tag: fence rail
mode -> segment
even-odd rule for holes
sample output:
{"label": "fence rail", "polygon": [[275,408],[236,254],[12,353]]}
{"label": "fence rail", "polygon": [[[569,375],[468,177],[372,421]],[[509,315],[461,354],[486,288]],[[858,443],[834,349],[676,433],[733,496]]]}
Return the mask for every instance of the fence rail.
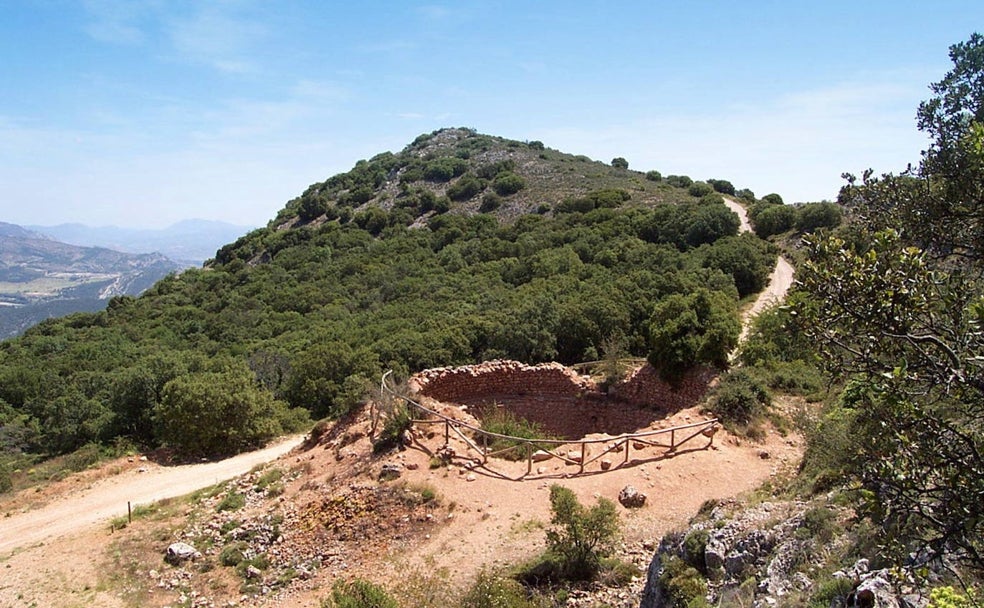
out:
{"label": "fence rail", "polygon": [[[434,411],[409,397],[393,390],[388,383],[391,370],[382,375],[379,394],[403,401],[410,407],[414,425],[444,425],[444,449],[437,452],[450,460],[459,459],[472,468],[480,467],[489,474],[514,481],[557,475],[534,473],[533,463],[556,459],[567,465],[578,465],[577,475],[601,472],[629,466],[632,450],[639,452],[648,448],[663,448],[663,452],[646,460],[666,458],[678,452],[681,446],[698,437],[708,438],[707,444],[693,449],[706,449],[713,445],[714,436],[720,428],[717,418],[674,427],[597,439],[558,440],[554,439],[531,439],[494,433]],[[511,456],[526,460],[526,471],[517,477],[512,477],[493,466],[490,458]],[[467,456],[456,454],[451,446],[452,436],[465,444]],[[497,440],[507,443],[508,447],[492,451],[488,448]],[[613,454],[621,455],[620,462],[602,461],[604,457]],[[599,471],[587,471],[588,464],[599,463]],[[373,413],[373,433],[379,416],[378,411]],[[599,452],[592,454],[591,447],[603,446]],[[561,451],[566,445],[569,449]]]}

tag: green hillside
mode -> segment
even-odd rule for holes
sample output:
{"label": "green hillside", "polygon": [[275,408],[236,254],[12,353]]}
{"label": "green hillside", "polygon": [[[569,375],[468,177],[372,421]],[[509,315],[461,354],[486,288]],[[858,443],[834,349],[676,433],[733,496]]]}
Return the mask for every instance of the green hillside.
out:
{"label": "green hillside", "polygon": [[[736,310],[739,299],[761,289],[776,258],[770,246],[751,234],[737,236],[739,221],[710,185],[678,176],[664,178],[553,151],[536,142],[526,143],[482,135],[466,129],[448,129],[421,137],[398,154],[383,153],[308,189],[285,206],[271,223],[218,250],[215,261],[160,281],[142,297],[114,297],[105,311],[46,321],[22,337],[0,344],[0,392],[4,448],[46,453],[64,453],[92,441],[109,442],[122,438],[146,446],[168,445],[193,453],[243,449],[296,423],[297,419],[337,415],[359,401],[385,368],[404,374],[425,368],[505,357],[531,362],[554,360],[570,363],[600,358],[607,343],[639,357],[661,348],[668,373],[699,361],[722,364],[737,335]],[[670,297],[689,314],[674,315],[672,332],[650,332],[655,309]],[[715,179],[716,187],[733,193],[731,183]]]}

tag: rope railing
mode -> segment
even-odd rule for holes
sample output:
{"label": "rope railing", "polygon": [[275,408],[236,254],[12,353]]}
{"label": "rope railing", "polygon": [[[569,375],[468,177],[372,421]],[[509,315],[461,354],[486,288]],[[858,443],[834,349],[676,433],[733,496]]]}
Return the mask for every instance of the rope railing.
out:
{"label": "rope railing", "polygon": [[[452,418],[429,408],[407,396],[394,391],[388,384],[388,378],[392,373],[392,369],[382,375],[379,395],[388,395],[407,404],[413,413],[412,425],[444,424],[444,448],[451,448],[452,436],[461,441],[469,453],[474,452],[476,457],[459,457],[474,466],[480,466],[489,473],[502,478],[517,481],[534,476],[533,463],[556,459],[567,465],[578,465],[578,475],[585,474],[587,466],[611,454],[623,454],[618,466],[608,461],[599,463],[600,471],[629,466],[632,450],[639,451],[653,447],[665,449],[659,457],[664,458],[678,451],[680,446],[700,436],[706,437],[709,441],[702,449],[706,449],[713,445],[713,438],[720,427],[717,418],[683,425],[604,438],[568,440],[552,439],[533,439],[494,433],[463,421]],[[526,459],[526,471],[518,477],[512,477],[489,466],[489,459],[518,451]],[[507,442],[508,446],[494,451],[487,449],[496,440]],[[590,447],[604,445],[600,452],[592,454]],[[373,429],[379,414],[373,411]],[[573,447],[564,453],[559,449],[565,446]],[[660,441],[668,436],[669,442]],[[452,458],[458,457],[452,450]]]}

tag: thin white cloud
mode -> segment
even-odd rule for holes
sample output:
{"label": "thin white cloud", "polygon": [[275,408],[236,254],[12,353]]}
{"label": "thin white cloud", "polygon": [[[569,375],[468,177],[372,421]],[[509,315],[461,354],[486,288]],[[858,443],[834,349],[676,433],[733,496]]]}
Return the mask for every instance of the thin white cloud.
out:
{"label": "thin white cloud", "polygon": [[168,35],[175,50],[184,58],[194,62],[206,64],[222,72],[244,73],[257,69],[251,53],[255,42],[266,34],[266,29],[262,23],[246,17],[234,15],[230,5],[213,5],[195,5],[199,10],[188,17],[172,19],[167,24]]}
{"label": "thin white cloud", "polygon": [[680,112],[597,129],[574,128],[546,129],[534,134],[551,146],[576,153],[586,153],[606,162],[617,155],[628,158],[633,168],[689,175],[695,179],[720,178],[733,180],[738,187],[750,187],[759,194],[777,191],[788,201],[807,201],[834,198],[843,183],[840,174],[873,168],[878,172],[898,172],[917,160],[925,139],[916,129],[913,113],[924,91],[923,80],[886,78],[880,81],[847,82],[821,89],[793,92],[756,105],[723,106],[707,113],[691,114]]}
{"label": "thin white cloud", "polygon": [[84,26],[84,31],[95,40],[112,44],[131,45],[142,43],[145,39],[145,33],[141,26],[141,22],[148,12],[155,6],[157,2],[148,2],[136,0],[84,0],[83,5],[91,20]]}

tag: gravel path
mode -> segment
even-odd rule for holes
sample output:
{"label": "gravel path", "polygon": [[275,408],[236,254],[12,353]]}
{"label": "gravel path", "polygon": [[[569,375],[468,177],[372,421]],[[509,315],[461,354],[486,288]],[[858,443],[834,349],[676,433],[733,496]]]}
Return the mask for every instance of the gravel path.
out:
{"label": "gravel path", "polygon": [[128,501],[134,506],[152,503],[165,498],[180,496],[248,472],[255,466],[277,458],[301,443],[303,435],[294,435],[260,450],[242,454],[222,461],[169,467],[147,462],[134,463],[133,468],[118,475],[102,479],[85,488],[61,498],[38,509],[14,514],[0,519],[0,556],[20,547],[38,543],[50,538],[76,532],[85,527],[98,525],[113,517],[126,515]]}

